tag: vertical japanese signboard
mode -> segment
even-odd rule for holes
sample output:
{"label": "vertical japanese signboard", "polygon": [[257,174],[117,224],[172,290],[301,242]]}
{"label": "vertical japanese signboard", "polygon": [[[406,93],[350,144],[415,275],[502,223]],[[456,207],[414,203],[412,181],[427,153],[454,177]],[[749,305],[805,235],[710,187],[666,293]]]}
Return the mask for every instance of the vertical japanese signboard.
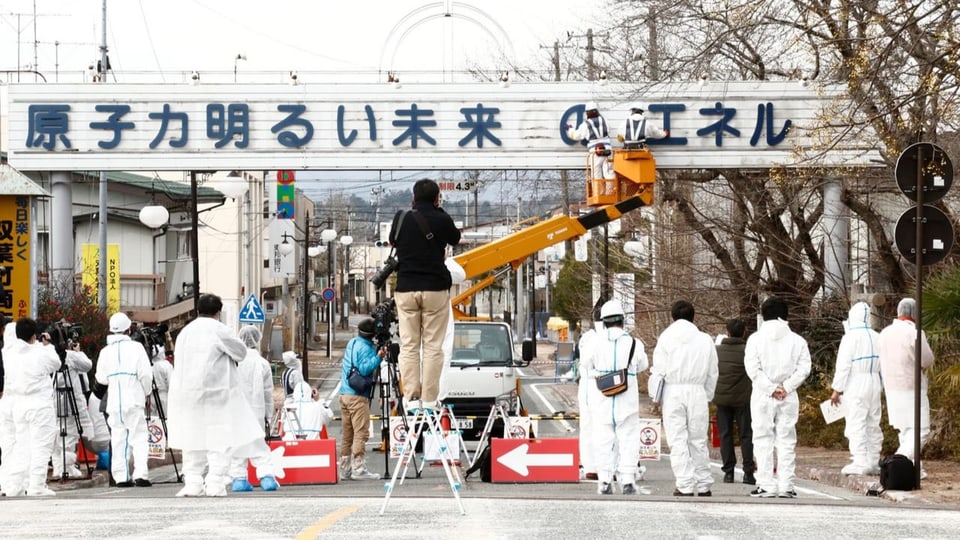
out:
{"label": "vertical japanese signboard", "polygon": [[31,286],[30,197],[22,195],[0,196],[0,269],[0,312],[6,317],[14,320],[31,316]]}
{"label": "vertical japanese signboard", "polygon": [[[120,311],[120,257],[118,244],[108,244],[107,249],[106,295],[107,303],[107,312],[112,314]],[[99,289],[99,246],[95,244],[82,244],[82,284],[90,289],[95,297]]]}
{"label": "vertical japanese signboard", "polygon": [[292,243],[296,242],[295,233],[295,173],[291,170],[278,170],[276,176],[276,184],[275,189],[267,189],[270,196],[270,208],[276,208],[276,219],[271,221],[269,229],[269,243],[267,255],[270,261],[271,275],[275,277],[287,277],[293,275],[296,269],[293,256],[283,256],[280,251],[280,247],[283,242]]}

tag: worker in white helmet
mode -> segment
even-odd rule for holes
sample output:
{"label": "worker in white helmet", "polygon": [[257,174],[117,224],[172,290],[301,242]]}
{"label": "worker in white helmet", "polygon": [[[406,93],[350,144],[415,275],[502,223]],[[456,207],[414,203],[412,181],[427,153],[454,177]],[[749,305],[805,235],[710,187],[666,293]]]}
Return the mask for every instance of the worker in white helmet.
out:
{"label": "worker in white helmet", "polygon": [[[582,343],[581,356],[582,377],[593,379],[593,385],[588,388],[589,411],[593,422],[593,452],[597,467],[599,494],[608,495],[613,493],[612,481],[615,473],[624,495],[633,495],[637,493],[636,485],[640,439],[639,398],[636,374],[648,368],[648,361],[642,341],[634,338],[624,330],[624,310],[618,301],[608,301],[601,308],[600,315],[604,328],[591,339]],[[625,389],[615,395],[605,394],[599,387],[598,378],[615,373],[625,369]]]}
{"label": "worker in white helmet", "polygon": [[597,104],[591,101],[584,104],[584,120],[574,129],[568,125],[567,136],[575,140],[585,140],[591,177],[595,179],[614,179],[612,160],[612,150],[607,123],[604,118],[599,112]]}
{"label": "worker in white helmet", "polygon": [[663,129],[656,123],[645,118],[644,113],[646,106],[641,102],[635,102],[630,105],[630,112],[625,121],[621,134],[617,137],[619,141],[624,143],[624,148],[629,149],[638,149],[646,147],[646,142],[648,138],[665,138],[669,136],[669,131]]}

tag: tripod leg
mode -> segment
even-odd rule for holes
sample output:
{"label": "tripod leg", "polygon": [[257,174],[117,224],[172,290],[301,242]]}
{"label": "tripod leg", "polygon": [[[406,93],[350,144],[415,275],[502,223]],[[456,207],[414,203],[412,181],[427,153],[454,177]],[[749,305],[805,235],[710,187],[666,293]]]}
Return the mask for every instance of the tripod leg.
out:
{"label": "tripod leg", "polygon": [[[157,416],[160,420],[164,433],[165,437],[169,436],[164,407],[160,397],[159,391],[155,381],[152,384],[152,388],[151,395],[157,411]],[[183,479],[179,471],[175,455],[172,449],[167,446],[164,450],[169,451],[171,462],[173,466],[175,474],[175,483],[182,483]]]}

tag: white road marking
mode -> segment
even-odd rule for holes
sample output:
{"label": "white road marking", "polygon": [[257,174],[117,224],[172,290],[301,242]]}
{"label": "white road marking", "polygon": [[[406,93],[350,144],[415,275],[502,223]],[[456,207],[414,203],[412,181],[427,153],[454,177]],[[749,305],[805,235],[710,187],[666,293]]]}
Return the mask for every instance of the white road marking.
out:
{"label": "white road marking", "polygon": [[[542,384],[548,384],[546,383],[529,384],[529,387],[536,395],[550,412],[551,415],[556,413],[557,410],[538,388]],[[577,430],[565,419],[559,420],[569,434]]]}

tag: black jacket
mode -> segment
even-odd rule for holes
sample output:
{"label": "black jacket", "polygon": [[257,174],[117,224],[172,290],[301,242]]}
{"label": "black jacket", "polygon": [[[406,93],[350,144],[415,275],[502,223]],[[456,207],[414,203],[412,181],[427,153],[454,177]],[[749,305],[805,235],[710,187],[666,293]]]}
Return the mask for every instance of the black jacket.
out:
{"label": "black jacket", "polygon": [[742,406],[749,406],[752,389],[752,383],[745,370],[744,361],[745,340],[741,338],[725,337],[717,348],[719,375],[713,401],[716,405],[737,407]]}
{"label": "black jacket", "polygon": [[[442,208],[435,207],[430,203],[416,203],[411,212],[399,213],[394,217],[389,238],[395,243],[398,263],[396,292],[426,291],[440,291],[449,289],[452,284],[450,275],[444,263],[445,249],[448,244],[452,246],[459,244],[461,236],[452,219]],[[426,226],[433,235],[432,241],[427,239],[413,212],[419,213],[425,220]],[[403,216],[403,223],[397,234],[399,216]]]}

